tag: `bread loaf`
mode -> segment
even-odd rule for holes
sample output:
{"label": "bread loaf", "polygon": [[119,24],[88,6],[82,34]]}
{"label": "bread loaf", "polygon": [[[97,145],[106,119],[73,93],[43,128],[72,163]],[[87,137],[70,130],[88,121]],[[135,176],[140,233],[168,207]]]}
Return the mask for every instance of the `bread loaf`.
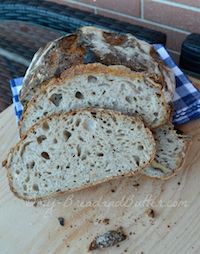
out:
{"label": "bread loaf", "polygon": [[137,116],[127,116],[113,111],[92,109],[90,110],[81,110],[70,113],[62,113],[53,115],[40,121],[29,130],[24,138],[12,149],[8,156],[6,164],[8,171],[8,177],[11,190],[19,197],[26,200],[41,199],[48,196],[67,191],[73,191],[84,188],[119,177],[132,175],[141,170],[151,163],[155,155],[155,141],[150,131]]}
{"label": "bread loaf", "polygon": [[58,39],[47,44],[47,46],[39,50],[35,55],[28,69],[24,78],[23,85],[20,96],[21,101],[25,105],[33,96],[37,87],[40,87],[43,82],[49,80],[54,76],[58,75],[66,69],[70,68],[78,64],[94,63],[97,62],[107,65],[123,65],[134,71],[146,73],[148,75],[157,83],[161,85],[164,94],[167,102],[172,102],[175,85],[175,80],[174,75],[172,72],[162,61],[152,45],[140,40],[129,34],[121,34],[114,32],[108,31],[93,27],[83,27],[78,30],[77,33],[65,36]]}

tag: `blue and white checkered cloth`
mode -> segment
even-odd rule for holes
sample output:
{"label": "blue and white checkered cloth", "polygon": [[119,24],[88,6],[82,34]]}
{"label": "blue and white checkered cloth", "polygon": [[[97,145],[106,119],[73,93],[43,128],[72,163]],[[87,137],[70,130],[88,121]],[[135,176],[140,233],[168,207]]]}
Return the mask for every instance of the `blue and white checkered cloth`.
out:
{"label": "blue and white checkered cloth", "polygon": [[[200,118],[200,93],[192,84],[188,79],[178,67],[171,58],[163,46],[159,44],[153,45],[161,58],[172,71],[174,72],[176,80],[176,89],[173,101],[174,110],[173,119],[173,124],[177,125],[186,123],[192,120]],[[17,121],[19,120],[21,116],[23,111],[23,107],[19,99],[19,93],[22,87],[23,78],[15,78],[17,79],[10,80],[10,84],[13,96],[13,100]]]}

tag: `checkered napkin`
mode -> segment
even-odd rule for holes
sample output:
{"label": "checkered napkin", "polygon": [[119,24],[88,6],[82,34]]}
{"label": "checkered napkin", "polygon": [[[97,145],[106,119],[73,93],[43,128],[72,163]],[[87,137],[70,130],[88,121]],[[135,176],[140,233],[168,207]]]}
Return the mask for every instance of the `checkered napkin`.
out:
{"label": "checkered napkin", "polygon": [[[155,44],[154,46],[156,50],[162,59],[170,69],[174,72],[176,80],[176,90],[173,101],[174,106],[173,123],[176,125],[183,124],[195,119],[200,118],[200,93],[192,84],[188,79],[178,67],[171,58],[163,46],[159,44]],[[13,96],[13,102],[14,104],[16,117],[18,122],[22,114],[23,107],[19,100],[19,94],[21,87],[22,89],[22,85],[23,77],[10,80],[10,84]]]}

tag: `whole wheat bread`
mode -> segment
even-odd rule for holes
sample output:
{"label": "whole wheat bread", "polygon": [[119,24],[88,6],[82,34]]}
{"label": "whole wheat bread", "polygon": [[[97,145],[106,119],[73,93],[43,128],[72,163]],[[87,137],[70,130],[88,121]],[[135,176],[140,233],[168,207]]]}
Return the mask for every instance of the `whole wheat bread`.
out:
{"label": "whole wheat bread", "polygon": [[22,137],[26,131],[41,118],[57,112],[67,112],[75,109],[91,107],[97,107],[119,111],[123,113],[130,114],[138,113],[143,118],[148,125],[154,128],[166,122],[170,116],[170,107],[166,104],[164,96],[160,88],[160,85],[156,84],[153,80],[143,74],[130,71],[128,68],[121,66],[107,66],[99,64],[90,64],[84,65],[76,66],[62,73],[60,77],[52,79],[38,91],[32,99],[27,105],[20,123],[20,130]]}
{"label": "whole wheat bread", "polygon": [[107,181],[114,178],[132,175],[150,164],[155,155],[155,142],[152,134],[148,128],[146,128],[138,116],[128,116],[113,111],[96,109],[96,110],[91,109],[53,115],[40,121],[30,129],[24,138],[12,149],[8,156],[6,164],[8,171],[8,177],[11,190],[19,197],[27,200],[40,199],[48,196],[67,191],[73,191]]}
{"label": "whole wheat bread", "polygon": [[175,130],[172,124],[168,124],[158,128],[153,131],[154,136],[156,143],[156,155],[154,160],[151,164],[151,167],[146,168],[143,172],[145,175],[156,178],[167,179],[174,175],[177,171],[182,165],[184,161],[187,149],[188,149],[190,141],[190,137],[181,133],[181,134]]}
{"label": "whole wheat bread", "polygon": [[36,89],[42,85],[44,81],[46,81],[59,74],[65,70],[79,64],[93,63],[98,62],[107,65],[123,65],[134,71],[144,72],[161,85],[167,102],[171,102],[173,98],[173,94],[175,87],[175,82],[174,75],[170,69],[163,63],[153,46],[145,42],[140,40],[129,34],[121,34],[114,32],[108,31],[93,27],[84,27],[79,29],[76,34],[71,34],[60,38],[47,44],[46,47],[40,49],[35,55],[25,75],[23,82],[23,86],[20,95],[20,99],[24,105],[31,99],[34,94]]}

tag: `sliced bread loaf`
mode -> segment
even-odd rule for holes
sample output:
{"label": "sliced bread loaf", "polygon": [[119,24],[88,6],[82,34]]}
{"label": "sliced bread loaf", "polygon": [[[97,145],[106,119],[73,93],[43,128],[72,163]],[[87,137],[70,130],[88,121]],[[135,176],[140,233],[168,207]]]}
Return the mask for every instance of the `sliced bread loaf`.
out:
{"label": "sliced bread loaf", "polygon": [[143,74],[130,71],[128,68],[121,66],[107,66],[99,64],[90,64],[84,65],[76,66],[62,73],[60,77],[52,79],[38,91],[32,99],[27,105],[20,123],[20,131],[22,135],[34,124],[41,118],[52,114],[56,112],[67,112],[75,109],[93,107],[97,107],[119,111],[128,114],[138,113],[145,121],[149,126],[153,128],[165,123],[170,116],[170,109],[167,105],[164,97],[159,85]]}
{"label": "sliced bread loaf", "polygon": [[142,173],[146,175],[152,177],[164,179],[168,179],[169,177],[173,176],[176,171],[181,167],[185,158],[187,148],[189,147],[190,137],[183,134],[178,133],[173,127],[171,124],[168,124],[156,129],[153,131],[155,140],[156,142],[156,155],[154,160],[151,164],[151,167],[146,168]]}
{"label": "sliced bread loaf", "polygon": [[11,190],[19,197],[27,200],[40,199],[57,193],[82,189],[117,177],[133,175],[151,163],[155,155],[155,142],[152,134],[149,129],[145,127],[139,117],[123,115],[117,112],[106,110],[95,110],[91,109],[58,114],[53,115],[40,121],[29,130],[26,135],[11,151],[8,156],[6,164],[8,171],[8,177]]}
{"label": "sliced bread loaf", "polygon": [[140,40],[129,34],[121,34],[114,32],[108,31],[93,27],[83,27],[75,34],[71,34],[60,38],[47,44],[46,47],[40,49],[35,55],[28,69],[24,78],[23,85],[20,96],[21,101],[24,105],[31,99],[34,94],[36,89],[42,85],[44,81],[50,80],[53,76],[58,75],[66,69],[79,64],[93,63],[98,62],[107,65],[123,65],[134,71],[140,72],[144,72],[161,85],[167,102],[172,101],[174,89],[175,89],[175,80],[172,72],[163,62],[152,45]]}

